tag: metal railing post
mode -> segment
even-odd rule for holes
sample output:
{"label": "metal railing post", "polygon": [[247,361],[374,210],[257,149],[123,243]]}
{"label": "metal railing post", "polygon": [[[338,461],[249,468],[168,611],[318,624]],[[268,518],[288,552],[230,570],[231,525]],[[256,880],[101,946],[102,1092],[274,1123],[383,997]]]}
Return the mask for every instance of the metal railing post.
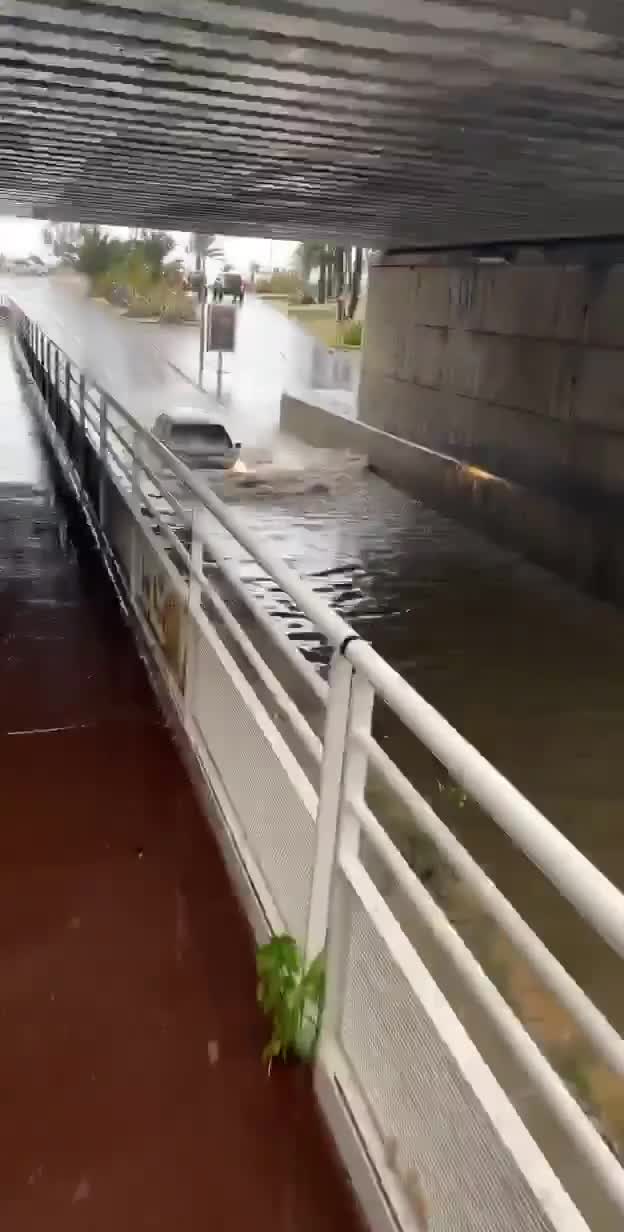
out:
{"label": "metal railing post", "polygon": [[66,444],[73,461],[75,461],[73,455],[75,451],[74,446],[75,438],[73,417],[71,406],[71,366],[70,362],[67,358],[65,364],[65,400],[66,434]]}
{"label": "metal railing post", "polygon": [[371,732],[374,691],[366,676],[353,670],[344,745],[342,778],[338,809],[334,857],[329,885],[329,900],[327,908],[326,971],[326,991],[322,1026],[321,1051],[325,1042],[330,1043],[339,1032],[343,1009],[344,975],[352,931],[352,906],[350,896],[341,890],[340,858],[343,853],[357,854],[359,849],[360,823],[351,806],[354,800],[364,800],[368,763],[367,755],[353,737],[355,732]]}
{"label": "metal railing post", "polygon": [[78,397],[79,405],[79,425],[84,438],[86,424],[85,403],[85,376],[81,371],[79,381],[79,393]]}
{"label": "metal railing post", "polygon": [[194,684],[195,674],[197,625],[194,617],[201,612],[202,594],[199,579],[203,574],[204,564],[204,544],[197,532],[197,523],[201,515],[193,511],[191,523],[191,572],[189,576],[188,605],[186,624],[186,656],[183,693],[185,718],[188,723],[192,716],[194,700]]}
{"label": "metal railing post", "polygon": [[368,755],[361,742],[354,739],[354,734],[370,736],[372,729],[372,721],[375,693],[374,687],[362,671],[354,668],[346,743],[341,812],[339,820],[338,843],[341,850],[357,854],[359,846],[360,823],[351,805],[355,802],[363,804],[368,770]]}
{"label": "metal railing post", "polygon": [[98,509],[100,525],[104,530],[106,510],[106,485],[107,481],[106,472],[108,437],[108,415],[109,411],[107,399],[104,394],[100,394],[99,428],[99,494]]}
{"label": "metal railing post", "polygon": [[49,338],[46,339],[46,356],[44,365],[46,376],[46,402],[49,412],[51,412],[51,342]]}
{"label": "metal railing post", "polygon": [[130,594],[131,600],[136,602],[137,595],[139,588],[139,547],[141,499],[141,487],[140,483],[141,467],[137,456],[135,439],[134,452],[132,458],[132,476],[131,489],[135,515],[132,528],[130,578]]}
{"label": "metal railing post", "polygon": [[323,740],[323,749],[316,828],[316,845],[309,904],[305,949],[306,961],[310,962],[324,948],[328,921],[331,885],[334,867],[338,824],[340,814],[353,672],[352,666],[339,651],[334,651],[330,670],[330,687],[327,704]]}
{"label": "metal railing post", "polygon": [[207,288],[202,288],[200,299],[200,314],[199,347],[198,384],[203,389],[203,377],[206,346],[207,296]]}
{"label": "metal railing post", "polygon": [[55,423],[58,429],[59,411],[59,393],[60,371],[60,360],[58,346],[55,345],[55,364],[54,368],[55,372],[54,381],[54,417]]}
{"label": "metal railing post", "polygon": [[374,692],[365,677],[357,678],[349,661],[337,649],[332,659],[324,735],[316,831],[316,846],[311,887],[305,949],[307,962],[311,961],[325,946],[339,830],[342,827],[342,842],[347,827],[359,825],[348,809],[348,793],[363,793],[366,775],[366,755],[357,747],[350,745],[349,734],[354,722],[370,731]]}
{"label": "metal railing post", "polygon": [[80,471],[81,485],[84,490],[86,474],[87,443],[86,436],[85,390],[86,383],[84,374],[80,372],[78,392],[79,425],[80,447]]}

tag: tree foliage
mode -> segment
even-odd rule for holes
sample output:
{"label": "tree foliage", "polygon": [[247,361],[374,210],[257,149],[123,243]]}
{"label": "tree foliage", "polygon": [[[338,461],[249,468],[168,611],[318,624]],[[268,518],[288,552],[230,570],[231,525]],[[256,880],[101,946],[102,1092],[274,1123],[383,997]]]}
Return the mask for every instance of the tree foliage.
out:
{"label": "tree foliage", "polygon": [[317,298],[319,303],[323,303],[334,295],[339,296],[348,290],[347,317],[354,317],[360,293],[363,259],[363,249],[359,247],[337,245],[313,240],[300,243],[295,252],[295,261],[304,280],[308,281],[315,270],[318,270],[318,281]]}
{"label": "tree foliage", "polygon": [[161,276],[164,261],[175,245],[173,237],[168,232],[144,230],[137,231],[127,240],[104,233],[100,227],[71,223],[51,223],[43,229],[43,240],[59,259],[74,265],[92,279],[125,262],[136,270],[143,267],[153,280]]}
{"label": "tree foliage", "polygon": [[49,223],[43,230],[42,235],[43,241],[47,247],[51,248],[54,255],[61,260],[76,260],[81,243],[83,229],[79,223]]}
{"label": "tree foliage", "polygon": [[134,244],[134,250],[150,271],[155,278],[160,276],[165,259],[175,246],[175,241],[172,235],[165,231],[157,231],[141,230],[138,240]]}
{"label": "tree foliage", "polygon": [[223,251],[221,246],[217,242],[217,236],[203,233],[190,233],[187,248],[188,252],[194,254],[195,260],[195,268],[196,272],[202,272],[205,267],[206,260],[219,258],[223,256]]}
{"label": "tree foliage", "polygon": [[127,246],[125,242],[102,233],[98,227],[84,227],[78,252],[77,266],[80,271],[92,278],[104,273],[123,259]]}

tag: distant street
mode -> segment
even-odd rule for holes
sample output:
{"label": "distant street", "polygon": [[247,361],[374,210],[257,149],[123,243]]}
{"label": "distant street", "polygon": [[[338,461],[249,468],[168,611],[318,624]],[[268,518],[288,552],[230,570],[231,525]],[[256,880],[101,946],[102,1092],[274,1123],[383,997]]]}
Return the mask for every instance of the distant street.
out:
{"label": "distant street", "polygon": [[[195,326],[163,326],[121,318],[113,309],[86,296],[79,285],[54,278],[0,278],[0,288],[10,294],[90,376],[147,424],[162,410],[174,405],[205,405],[214,412],[216,356],[207,354],[204,378],[206,397],[194,386],[198,375],[199,328]],[[330,351],[280,312],[249,296],[239,314],[236,354],[225,357],[222,411],[232,435],[248,444],[269,447],[278,429],[280,396],[284,388],[296,393],[322,389],[330,399],[337,389],[341,408],[349,407],[349,391],[355,391],[359,373],[359,355]]]}

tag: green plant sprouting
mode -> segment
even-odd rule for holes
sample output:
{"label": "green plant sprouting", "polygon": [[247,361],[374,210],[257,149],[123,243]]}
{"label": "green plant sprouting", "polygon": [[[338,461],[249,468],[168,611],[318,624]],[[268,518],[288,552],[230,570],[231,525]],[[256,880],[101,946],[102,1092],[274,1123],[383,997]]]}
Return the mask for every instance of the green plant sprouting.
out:
{"label": "green plant sprouting", "polygon": [[443,795],[451,804],[455,805],[460,809],[464,807],[468,800],[468,796],[465,790],[458,785],[449,782],[445,784],[438,780],[437,785],[439,793]]}
{"label": "green plant sprouting", "polygon": [[257,949],[256,962],[258,979],[257,994],[258,1001],[264,1012],[272,1021],[272,1035],[261,1055],[270,1073],[273,1059],[277,1057],[284,1059],[293,1054],[305,1060],[310,1060],[314,1054],[319,1034],[325,990],[325,967],[324,954],[320,953],[308,966],[296,941],[289,935],[273,936],[270,941]]}
{"label": "green plant sprouting", "polygon": [[344,346],[360,347],[362,343],[362,334],[363,332],[362,323],[357,321],[349,321],[344,329],[342,339]]}

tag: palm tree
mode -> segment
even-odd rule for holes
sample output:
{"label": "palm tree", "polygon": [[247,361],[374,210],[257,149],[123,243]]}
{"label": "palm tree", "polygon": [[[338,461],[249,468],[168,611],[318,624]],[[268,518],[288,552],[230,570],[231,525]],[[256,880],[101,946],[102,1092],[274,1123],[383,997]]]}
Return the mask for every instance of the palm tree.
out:
{"label": "palm tree", "polygon": [[363,262],[363,247],[355,247],[355,254],[353,262],[349,303],[347,309],[347,315],[349,319],[353,319],[356,312],[360,294]]}
{"label": "palm tree", "polygon": [[348,288],[350,295],[346,314],[350,319],[355,315],[360,293],[364,255],[364,250],[360,247],[325,244],[318,241],[307,241],[299,244],[295,254],[295,259],[304,280],[308,280],[313,270],[319,269],[317,301],[322,304],[334,293],[339,296]]}
{"label": "palm tree", "polygon": [[194,253],[195,259],[195,273],[205,273],[206,260],[209,258],[217,258],[223,256],[223,250],[221,246],[216,243],[216,236],[202,233],[190,233],[187,248],[188,253]]}
{"label": "palm tree", "polygon": [[320,269],[322,262],[322,253],[325,246],[321,243],[317,241],[304,241],[298,245],[294,255],[294,259],[304,281],[308,280],[313,270],[317,268]]}
{"label": "palm tree", "polygon": [[315,241],[306,241],[298,245],[295,255],[296,260],[304,280],[308,280],[314,268],[319,270],[317,299],[319,303],[324,303],[332,291],[333,281],[333,273],[338,263],[338,248],[333,245]]}

